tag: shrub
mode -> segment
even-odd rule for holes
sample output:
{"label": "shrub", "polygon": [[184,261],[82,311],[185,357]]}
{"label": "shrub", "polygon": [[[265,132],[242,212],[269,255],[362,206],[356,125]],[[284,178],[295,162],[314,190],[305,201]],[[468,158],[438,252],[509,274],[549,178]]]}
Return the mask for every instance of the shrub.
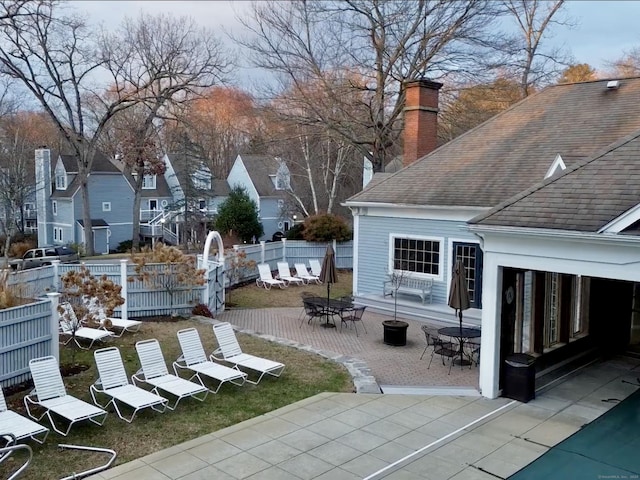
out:
{"label": "shrub", "polygon": [[296,224],[285,233],[285,238],[289,240],[304,240],[304,225],[302,224]]}
{"label": "shrub", "polygon": [[345,220],[333,214],[321,214],[313,216],[307,218],[304,223],[304,227],[303,236],[305,240],[313,242],[325,242],[333,240],[340,241],[347,241],[351,239],[351,231]]}
{"label": "shrub", "polygon": [[36,247],[36,243],[31,240],[23,240],[23,241],[12,243],[9,249],[9,256],[21,258],[28,250]]}
{"label": "shrub", "polygon": [[132,250],[133,240],[126,240],[119,243],[117,249],[115,250],[119,253],[127,253],[131,251]]}
{"label": "shrub", "polygon": [[16,306],[20,305],[22,303],[14,290],[8,284],[8,280],[9,272],[6,270],[0,272],[0,309],[10,308]]}
{"label": "shrub", "polygon": [[193,309],[192,310],[192,314],[195,315],[213,318],[213,315],[208,306],[204,304],[200,303],[196,305],[195,305]]}

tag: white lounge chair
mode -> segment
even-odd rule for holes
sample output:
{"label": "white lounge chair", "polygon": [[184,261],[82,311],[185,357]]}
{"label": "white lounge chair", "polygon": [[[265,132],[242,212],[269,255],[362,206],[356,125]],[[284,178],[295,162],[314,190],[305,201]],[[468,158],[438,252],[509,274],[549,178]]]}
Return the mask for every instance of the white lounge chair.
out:
{"label": "white lounge chair", "polygon": [[278,274],[278,278],[290,284],[301,285],[305,283],[303,279],[292,275],[289,266],[287,262],[277,262]]}
{"label": "white lounge chair", "polygon": [[[62,342],[65,346],[73,340],[80,349],[90,349],[96,341],[104,341],[115,336],[113,333],[107,330],[87,327],[82,324],[77,318],[72,306],[68,303],[60,304],[64,311],[64,314],[60,316],[59,323],[59,334],[69,336],[67,340]],[[80,342],[80,340],[85,340],[89,342],[89,347],[84,347]]]}
{"label": "white lounge chair", "polygon": [[[46,415],[54,431],[64,436],[68,435],[71,428],[75,423],[86,420],[100,426],[104,423],[107,415],[106,411],[68,394],[65,387],[59,368],[58,362],[53,355],[30,360],[29,365],[35,389],[24,398],[24,402],[28,415],[35,420],[39,421]],[[55,418],[60,417],[68,423],[66,429],[57,426]],[[40,407],[44,411],[38,416],[33,411],[33,407]]]}
{"label": "white lounge chair", "polygon": [[295,263],[294,265],[296,272],[296,277],[301,279],[308,284],[312,282],[319,284],[321,283],[319,277],[310,273],[309,272],[305,264],[301,263]]}
{"label": "white lounge chair", "polygon": [[277,286],[280,288],[286,288],[288,285],[287,281],[275,279],[272,276],[270,268],[268,264],[258,264],[259,278],[256,279],[256,283],[258,287],[263,287],[268,290],[273,286]]}
{"label": "white lounge chair", "polygon": [[166,407],[173,411],[177,406],[180,400],[186,397],[192,397],[199,401],[203,401],[207,396],[209,391],[205,386],[192,382],[169,373],[159,343],[155,338],[136,342],[136,349],[141,366],[140,370],[131,377],[134,384],[141,383],[146,383],[152,386],[152,392],[161,395],[161,391],[177,398],[173,404]]}
{"label": "white lounge chair", "polygon": [[177,334],[182,354],[173,364],[175,374],[178,375],[178,369],[187,369],[193,373],[189,380],[197,379],[201,386],[206,386],[204,382],[202,376],[215,380],[218,384],[215,390],[207,387],[213,394],[217,393],[220,388],[224,383],[229,382],[239,386],[244,385],[248,375],[238,369],[232,368],[216,363],[206,356],[198,331],[194,328],[189,328],[178,331]]}
{"label": "white lounge chair", "polygon": [[[90,387],[90,392],[95,404],[105,409],[112,405],[119,417],[130,424],[139,410],[150,408],[163,414],[168,403],[167,399],[129,383],[119,350],[115,347],[109,347],[94,351],[94,356],[99,376],[98,380]],[[134,409],[132,414],[128,419],[121,414],[119,403]],[[96,397],[97,393],[107,396],[110,400],[104,405],[100,404]]]}
{"label": "white lounge chair", "polygon": [[[134,333],[138,332],[142,324],[142,321],[124,319],[115,317],[108,317],[103,307],[96,302],[95,299],[91,299],[85,302],[87,307],[100,323],[100,328],[104,330],[110,331],[117,337],[121,337],[126,332]],[[109,328],[117,328],[119,333],[114,332]]]}
{"label": "white lounge chair", "polygon": [[[319,277],[321,276],[321,264],[319,260],[315,259],[310,259],[309,262],[310,267],[313,275]],[[321,283],[323,282],[318,282]]]}
{"label": "white lounge chair", "polygon": [[258,384],[265,374],[270,375],[278,378],[286,366],[281,363],[248,354],[243,353],[231,325],[227,322],[223,322],[218,324],[213,325],[213,330],[218,342],[219,348],[211,355],[214,359],[230,363],[236,368],[242,367],[254,371],[258,372],[259,376],[257,380],[253,381],[247,378],[247,382],[254,384]]}
{"label": "white lounge chair", "polygon": [[[15,439],[17,441],[25,439],[30,439],[38,443],[43,444],[49,432],[49,429],[13,411],[8,409],[2,389],[0,387],[0,437],[4,438],[11,442]],[[12,435],[12,438],[7,435]]]}

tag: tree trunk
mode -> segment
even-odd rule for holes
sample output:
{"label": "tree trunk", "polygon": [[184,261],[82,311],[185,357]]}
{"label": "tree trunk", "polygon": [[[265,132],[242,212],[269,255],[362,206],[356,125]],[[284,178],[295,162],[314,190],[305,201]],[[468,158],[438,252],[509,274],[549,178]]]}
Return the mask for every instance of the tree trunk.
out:
{"label": "tree trunk", "polygon": [[[86,256],[93,256],[94,254],[93,232],[92,228],[90,206],[87,172],[83,168],[78,174],[81,178],[80,185],[81,191],[83,218],[84,228],[83,226],[84,234],[84,248]],[[73,229],[76,226],[72,226]]]}

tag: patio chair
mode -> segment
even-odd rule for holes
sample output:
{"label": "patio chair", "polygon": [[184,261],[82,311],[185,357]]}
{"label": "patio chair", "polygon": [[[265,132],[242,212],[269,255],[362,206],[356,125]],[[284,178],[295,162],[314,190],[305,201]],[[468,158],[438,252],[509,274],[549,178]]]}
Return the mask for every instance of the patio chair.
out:
{"label": "patio chair", "polygon": [[[94,355],[99,377],[97,381],[90,386],[90,393],[95,404],[105,409],[112,405],[120,418],[128,423],[132,422],[138,412],[143,409],[150,408],[161,413],[165,411],[168,403],[168,399],[129,383],[119,350],[115,347],[109,347],[94,351]],[[120,409],[121,405],[133,409],[133,413],[128,418],[123,415]],[[104,405],[100,404],[97,399],[98,394],[108,397],[109,401]]]}
{"label": "patio chair", "polygon": [[286,288],[288,285],[287,281],[275,279],[272,276],[270,268],[268,264],[258,264],[259,278],[256,279],[256,283],[258,287],[263,287],[268,290],[273,286],[277,286],[280,288]]}
{"label": "patio chair", "polygon": [[227,322],[224,322],[213,325],[213,330],[219,346],[212,354],[212,358],[221,361],[230,363],[236,368],[244,368],[256,372],[260,375],[257,380],[253,381],[247,377],[247,382],[254,384],[258,384],[265,375],[279,377],[285,368],[284,364],[260,357],[243,353],[231,325]]}
{"label": "patio chair", "polygon": [[9,442],[18,441],[26,439],[30,439],[38,443],[43,444],[49,432],[49,429],[13,411],[8,409],[2,388],[0,388],[0,436]]}
{"label": "patio chair", "polygon": [[[310,258],[309,263],[311,270],[312,275],[319,277],[320,277],[321,273],[321,264],[319,260],[317,259],[311,259]],[[320,280],[318,283],[322,283]]]}
{"label": "patio chair", "polygon": [[296,272],[296,277],[301,279],[307,284],[314,282],[317,284],[321,284],[318,276],[310,274],[306,266],[302,263],[295,263],[294,265]]}
{"label": "patio chair", "polygon": [[430,346],[434,346],[434,342],[439,336],[437,328],[426,325],[421,325],[421,329],[425,334],[426,342],[426,346],[420,358],[421,360]]}
{"label": "patio chair", "polygon": [[316,318],[324,318],[325,314],[324,310],[316,304],[303,297],[303,311],[301,315],[300,328],[306,319],[307,323],[311,323]]}
{"label": "patio chair", "polygon": [[[35,387],[33,391],[24,397],[24,405],[29,416],[38,422],[46,415],[53,429],[62,436],[67,436],[73,425],[78,422],[87,420],[99,426],[103,425],[107,415],[106,411],[68,394],[67,393],[59,367],[58,361],[52,355],[29,360],[29,367]],[[56,424],[61,418],[66,424],[66,429]],[[34,407],[44,410],[39,416],[33,412]]]}
{"label": "patio chair", "polygon": [[433,359],[434,355],[440,355],[442,360],[442,364],[445,365],[445,358],[450,358],[450,365],[448,374],[450,374],[453,361],[455,357],[459,356],[459,347],[451,342],[445,340],[439,336],[433,339],[433,344],[434,348],[432,352],[430,361],[428,366],[428,370],[429,369]]}
{"label": "patio chair", "polygon": [[[201,386],[206,388],[213,393],[216,394],[223,384],[227,382],[240,386],[244,384],[248,375],[238,369],[215,363],[212,358],[207,358],[198,331],[194,328],[189,328],[178,331],[177,334],[182,354],[173,364],[175,374],[178,375],[178,369],[185,369],[193,372],[189,380],[197,379]],[[213,389],[206,387],[202,377],[206,377],[214,380],[218,382],[217,388]]]}
{"label": "patio chair", "polygon": [[[96,341],[104,341],[115,336],[112,332],[102,329],[87,327],[83,326],[83,323],[77,318],[72,306],[68,303],[62,303],[61,306],[65,313],[59,317],[59,334],[66,335],[70,336],[67,340],[62,342],[64,346],[68,344],[73,340],[79,348],[89,350]],[[81,339],[89,342],[89,347],[84,347],[80,342]]]}
{"label": "patio chair", "polygon": [[471,363],[470,369],[474,362],[478,367],[480,359],[480,351],[481,345],[480,338],[469,338],[464,342],[465,353]]}
{"label": "patio chair", "polygon": [[341,330],[343,322],[345,324],[351,321],[351,325],[355,328],[356,336],[358,336],[357,329],[357,323],[361,323],[361,324],[364,329],[365,333],[367,333],[366,328],[362,319],[363,314],[367,306],[360,306],[350,309],[346,310],[341,316]]}
{"label": "patio chair", "polygon": [[150,339],[137,342],[135,346],[139,360],[142,368],[131,377],[134,384],[141,383],[146,383],[152,386],[151,392],[161,396],[168,394],[177,398],[173,404],[167,404],[167,408],[174,411],[180,400],[186,397],[191,397],[199,401],[204,401],[208,394],[209,390],[204,386],[190,381],[169,373],[158,340],[154,339]]}
{"label": "patio chair", "polygon": [[[100,324],[100,328],[112,332],[117,337],[121,337],[126,332],[134,333],[138,332],[142,324],[142,321],[124,319],[113,317],[108,317],[103,307],[97,303],[95,299],[91,299],[85,302],[85,303],[92,314],[96,316]],[[114,332],[109,328],[117,328],[119,333]]]}
{"label": "patio chair", "polygon": [[298,285],[302,285],[306,282],[303,279],[292,275],[289,266],[287,262],[277,262],[278,274],[278,278],[290,284]]}

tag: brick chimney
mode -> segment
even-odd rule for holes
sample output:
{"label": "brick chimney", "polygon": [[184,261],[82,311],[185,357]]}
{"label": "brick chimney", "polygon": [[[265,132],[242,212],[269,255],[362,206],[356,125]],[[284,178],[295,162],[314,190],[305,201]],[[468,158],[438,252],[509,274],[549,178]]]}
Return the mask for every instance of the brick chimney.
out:
{"label": "brick chimney", "polygon": [[439,90],[444,84],[425,79],[404,81],[405,96],[404,119],[404,139],[403,166],[410,165],[420,158],[434,150],[437,146],[437,118],[439,98]]}

